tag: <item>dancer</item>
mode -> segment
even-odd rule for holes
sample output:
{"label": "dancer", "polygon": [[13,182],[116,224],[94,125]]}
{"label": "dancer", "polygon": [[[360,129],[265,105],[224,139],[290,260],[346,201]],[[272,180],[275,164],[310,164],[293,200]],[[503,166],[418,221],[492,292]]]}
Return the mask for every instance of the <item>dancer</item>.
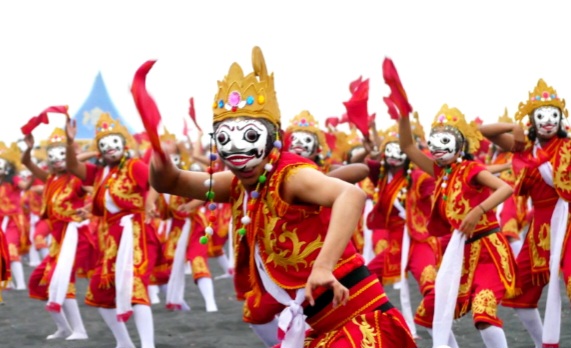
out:
{"label": "dancer", "polygon": [[67,141],[66,159],[67,169],[81,180],[84,185],[93,186],[93,195],[92,208],[93,214],[100,217],[98,236],[99,257],[89,284],[85,300],[88,305],[96,307],[115,337],[118,348],[134,348],[125,324],[133,313],[142,348],[155,348],[153,318],[147,289],[150,275],[160,247],[155,230],[149,225],[145,224],[144,203],[148,187],[148,166],[138,159],[129,157],[128,149],[132,143],[131,136],[121,123],[104,112],[99,118],[96,125],[95,143],[105,165],[101,167],[78,161],[75,154],[74,141],[77,129],[74,121],[68,120],[66,129]]}
{"label": "dancer", "polygon": [[75,260],[89,258],[92,246],[89,231],[87,227],[88,220],[84,220],[75,212],[84,205],[85,192],[82,188],[80,180],[66,171],[65,162],[65,131],[60,128],[56,128],[49,137],[47,147],[49,172],[42,170],[31,160],[31,152],[34,146],[34,137],[30,134],[25,136],[27,148],[22,156],[22,164],[26,166],[37,179],[45,183],[40,215],[49,225],[52,238],[52,245],[49,253],[35,269],[30,276],[29,283],[29,297],[48,302],[46,307],[57,327],[56,332],[48,336],[47,339],[67,338],[65,340],[82,340],[88,338],[81,316],[76,299],[75,282]]}
{"label": "dancer", "polygon": [[25,233],[22,208],[21,203],[21,192],[25,187],[25,183],[20,183],[17,173],[21,165],[20,160],[20,151],[16,143],[12,143],[8,148],[2,141],[0,143],[0,229],[5,235],[8,247],[10,258],[10,268],[15,290],[26,290],[26,286],[23,267],[21,260],[22,249],[28,241],[28,237]]}
{"label": "dancer", "polygon": [[[569,116],[564,101],[555,90],[541,78],[525,102],[520,103],[514,120],[521,122],[527,118],[527,138],[523,128],[517,123],[499,123],[480,126],[482,133],[493,142],[506,151],[514,152],[513,165],[517,176],[522,178],[516,187],[516,194],[531,197],[533,209],[533,217],[521,250],[517,257],[518,287],[524,291],[517,297],[503,302],[504,306],[514,308],[524,326],[532,338],[536,347],[559,347],[561,319],[561,299],[559,281],[560,270],[569,296],[571,300],[571,249],[569,245],[569,202],[571,195],[569,189],[568,165],[570,158],[571,142],[568,138],[568,131],[563,122]],[[543,325],[537,308],[543,289],[548,284],[546,311]]]}
{"label": "dancer", "polygon": [[[214,174],[180,171],[169,160],[162,160],[163,154],[154,153],[151,168],[151,182],[157,191],[200,199],[205,196],[211,201],[228,201],[232,204],[236,241],[236,264],[235,285],[238,297],[245,300],[243,319],[254,327],[254,331],[269,345],[278,343],[275,316],[279,314],[282,345],[290,347],[416,347],[400,313],[390,303],[379,280],[367,270],[361,257],[349,242],[362,212],[366,195],[357,187],[321,173],[311,161],[281,149],[280,113],[275,93],[273,75],[268,74],[261,50],[255,46],[252,56],[254,72],[245,76],[240,66],[234,63],[219,86],[214,105],[214,132],[213,137],[218,153],[230,170]],[[132,90],[143,120],[149,120],[148,110],[142,104],[149,105],[141,86],[141,73],[146,74],[149,64],[145,64],[137,73]],[[324,221],[322,206],[332,208]]]}

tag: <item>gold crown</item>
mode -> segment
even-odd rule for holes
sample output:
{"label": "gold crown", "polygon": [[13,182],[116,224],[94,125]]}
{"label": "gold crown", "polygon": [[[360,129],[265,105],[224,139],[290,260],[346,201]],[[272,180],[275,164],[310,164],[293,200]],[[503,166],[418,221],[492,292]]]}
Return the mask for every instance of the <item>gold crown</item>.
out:
{"label": "gold crown", "polygon": [[46,141],[42,141],[41,143],[40,141],[40,147],[35,147],[32,151],[32,157],[33,157],[38,160],[38,161],[43,162],[47,160],[46,147],[47,142]]}
{"label": "gold crown", "polygon": [[530,115],[536,109],[543,106],[551,106],[559,108],[566,118],[568,115],[568,111],[565,107],[565,100],[560,98],[557,94],[556,90],[546,84],[543,79],[539,79],[538,83],[533,91],[529,93],[529,99],[524,103],[520,103],[514,119],[521,122],[524,117]]}
{"label": "gold crown", "polygon": [[507,106],[504,111],[504,114],[498,118],[498,122],[505,123],[514,123],[514,120],[509,116],[507,108]]}
{"label": "gold crown", "polygon": [[314,134],[317,138],[319,144],[318,144],[321,148],[323,153],[327,154],[329,152],[329,148],[326,140],[324,132],[318,127],[318,123],[312,115],[306,109],[299,114],[294,117],[291,121],[290,125],[287,129],[286,132],[290,133],[303,131]]}
{"label": "gold crown", "polygon": [[449,108],[447,104],[444,104],[436,115],[432,124],[432,129],[442,127],[451,127],[451,129],[460,132],[464,138],[469,142],[469,153],[475,154],[479,148],[480,142],[483,138],[483,136],[478,129],[475,122],[467,123],[464,115],[456,108]]}
{"label": "gold crown", "polygon": [[61,128],[55,128],[51,134],[46,142],[44,142],[46,148],[58,146],[65,146],[66,144],[66,135],[65,131]]}
{"label": "gold crown", "polygon": [[274,81],[273,72],[270,76],[268,74],[265,62],[261,49],[257,46],[253,48],[252,57],[253,72],[245,76],[242,69],[237,63],[233,63],[223,81],[218,81],[218,92],[214,99],[213,108],[213,122],[216,123],[230,118],[241,117],[248,117],[265,119],[280,127],[280,112],[274,87]]}
{"label": "gold crown", "polygon": [[120,121],[112,118],[109,113],[102,113],[97,121],[95,129],[96,131],[94,142],[93,144],[95,149],[97,148],[97,145],[100,139],[108,135],[114,134],[123,136],[125,140],[128,147],[132,149],[136,148],[134,139],[128,131],[120,122]]}
{"label": "gold crown", "polygon": [[424,130],[421,123],[420,124],[419,116],[417,111],[416,110],[413,114],[414,121],[411,122],[411,129],[414,137],[420,139],[421,141],[425,141],[425,135]]}
{"label": "gold crown", "polygon": [[383,132],[383,136],[380,148],[379,150],[383,153],[387,144],[393,142],[399,142],[399,138],[398,125],[394,124],[391,126]]}
{"label": "gold crown", "polygon": [[168,131],[166,127],[164,127],[164,132],[160,137],[160,141],[163,142],[172,143],[176,143],[177,141],[176,136]]}
{"label": "gold crown", "polygon": [[7,147],[4,142],[0,141],[0,158],[11,164],[17,173],[21,168],[20,158],[21,156],[19,148],[16,142],[11,143],[10,147]]}

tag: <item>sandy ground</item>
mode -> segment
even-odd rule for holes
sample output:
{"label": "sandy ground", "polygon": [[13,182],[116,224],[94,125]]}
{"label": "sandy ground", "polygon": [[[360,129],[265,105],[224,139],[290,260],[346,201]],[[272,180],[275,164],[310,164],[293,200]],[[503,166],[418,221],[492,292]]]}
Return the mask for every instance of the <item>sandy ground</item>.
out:
{"label": "sandy ground", "polygon": [[[264,347],[241,319],[241,303],[234,299],[231,279],[223,279],[215,280],[215,291],[219,311],[214,313],[206,313],[204,303],[196,286],[187,275],[186,295],[192,308],[191,312],[172,312],[164,309],[164,303],[153,305],[156,348],[190,347],[205,348],[215,347],[256,348]],[[84,305],[82,301],[87,282],[82,278],[76,284],[80,302],[80,308],[90,339],[85,341],[45,340],[45,337],[55,331],[55,327],[49,315],[44,309],[44,302],[29,299],[26,291],[7,291],[3,292],[4,304],[0,306],[0,347],[27,347],[114,348],[114,339],[95,308]],[[500,307],[500,316],[504,322],[510,348],[533,348],[533,344],[512,310]],[[455,323],[453,328],[461,348],[480,348],[484,347],[479,334],[473,327],[470,314]],[[571,312],[568,300],[564,298],[561,347],[571,347]],[[419,348],[431,348],[431,341],[427,333],[421,328],[417,329],[422,338],[418,342]],[[140,347],[137,333],[132,318],[128,324],[133,342]],[[419,295],[414,280],[411,286],[413,309],[419,303]],[[399,305],[398,292],[390,285],[386,290],[395,305]],[[221,270],[215,262],[210,263],[214,275],[220,274]],[[30,274],[31,268],[25,267],[26,276]],[[540,307],[543,314],[544,298]]]}

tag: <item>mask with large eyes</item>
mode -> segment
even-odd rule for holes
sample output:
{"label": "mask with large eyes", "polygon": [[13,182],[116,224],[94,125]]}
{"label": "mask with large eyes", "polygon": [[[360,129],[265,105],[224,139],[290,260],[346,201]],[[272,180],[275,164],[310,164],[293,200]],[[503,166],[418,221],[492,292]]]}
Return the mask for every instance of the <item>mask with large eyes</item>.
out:
{"label": "mask with large eyes", "polygon": [[559,108],[550,106],[546,106],[537,108],[533,112],[533,121],[538,134],[542,137],[550,138],[556,134],[559,128],[561,121],[561,112]]}
{"label": "mask with large eyes", "polygon": [[394,142],[389,142],[391,143],[386,144],[384,151],[385,159],[388,165],[396,167],[403,165],[406,159],[406,154],[402,152],[398,143]]}
{"label": "mask with large eyes", "polygon": [[47,149],[48,163],[48,165],[56,170],[62,170],[65,168],[66,148],[63,146],[54,146],[56,147],[51,147]]}
{"label": "mask with large eyes", "polygon": [[169,155],[172,163],[177,167],[180,167],[181,163],[181,158],[180,154],[176,153]]}
{"label": "mask with large eyes", "polygon": [[266,125],[259,121],[254,119],[229,119],[221,122],[217,128],[214,135],[217,149],[221,158],[229,168],[244,171],[249,171],[256,167],[266,156],[266,150],[269,133]]}
{"label": "mask with large eyes", "polygon": [[449,163],[453,161],[455,156],[458,151],[458,146],[456,137],[451,132],[441,131],[431,133],[429,139],[427,143],[429,150],[433,157],[438,163],[445,164]]}
{"label": "mask with large eyes", "polygon": [[114,163],[120,160],[124,154],[125,150],[124,140],[122,136],[117,134],[112,134],[104,136],[100,139],[98,143],[98,147],[99,151],[106,163]]}
{"label": "mask with large eyes", "polygon": [[19,178],[24,181],[27,182],[31,180],[32,176],[31,172],[28,170],[23,170],[18,173]]}
{"label": "mask with large eyes", "polygon": [[315,135],[309,132],[302,131],[298,131],[291,134],[291,141],[288,151],[297,154],[303,157],[308,158],[316,153],[318,143]]}
{"label": "mask with large eyes", "polygon": [[5,160],[1,158],[0,159],[0,175],[6,175],[8,174],[10,170],[10,166],[8,162]]}

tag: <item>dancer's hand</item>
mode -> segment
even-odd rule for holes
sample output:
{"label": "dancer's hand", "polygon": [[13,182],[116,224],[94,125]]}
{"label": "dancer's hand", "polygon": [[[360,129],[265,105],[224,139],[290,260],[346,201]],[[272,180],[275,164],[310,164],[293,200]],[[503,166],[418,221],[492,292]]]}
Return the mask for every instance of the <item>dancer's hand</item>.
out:
{"label": "dancer's hand", "polygon": [[462,222],[460,226],[459,231],[463,233],[467,238],[471,238],[474,230],[478,222],[483,214],[483,209],[480,208],[480,206],[477,206],[468,213]]}
{"label": "dancer's hand", "polygon": [[324,268],[325,267],[314,266],[307,281],[305,291],[305,297],[312,307],[315,303],[313,296],[313,290],[320,286],[332,289],[334,294],[333,301],[333,307],[335,308],[340,304],[345,305],[349,298],[349,290],[338,281],[334,276],[331,270]]}
{"label": "dancer's hand", "polygon": [[69,144],[73,144],[77,131],[76,121],[73,119],[67,118],[66,123],[66,130],[65,128],[66,133],[67,143]]}

